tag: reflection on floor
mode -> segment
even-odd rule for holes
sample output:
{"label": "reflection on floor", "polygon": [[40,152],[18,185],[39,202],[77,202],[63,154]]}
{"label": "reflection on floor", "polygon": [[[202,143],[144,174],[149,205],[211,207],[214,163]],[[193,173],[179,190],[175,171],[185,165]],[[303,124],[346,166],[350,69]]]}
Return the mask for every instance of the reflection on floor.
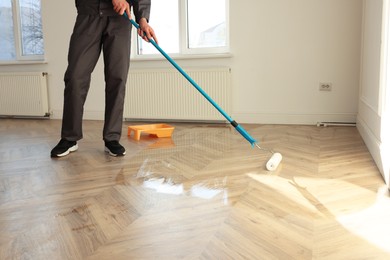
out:
{"label": "reflection on floor", "polygon": [[383,180],[355,127],[328,127],[281,125],[244,125],[245,129],[265,147],[281,153],[284,159],[276,171],[270,172],[265,169],[265,164],[272,154],[251,147],[246,140],[228,125],[174,124],[175,130],[171,138],[155,138],[144,134],[138,142],[126,135],[129,122],[124,123],[121,143],[127,148],[127,155],[118,159],[104,153],[101,135],[103,122],[97,121],[84,121],[84,137],[79,143],[79,150],[62,159],[50,159],[50,150],[58,141],[60,126],[59,120],[22,120],[0,119],[0,250],[0,259],[389,259],[390,245],[386,239],[390,232],[390,197]]}

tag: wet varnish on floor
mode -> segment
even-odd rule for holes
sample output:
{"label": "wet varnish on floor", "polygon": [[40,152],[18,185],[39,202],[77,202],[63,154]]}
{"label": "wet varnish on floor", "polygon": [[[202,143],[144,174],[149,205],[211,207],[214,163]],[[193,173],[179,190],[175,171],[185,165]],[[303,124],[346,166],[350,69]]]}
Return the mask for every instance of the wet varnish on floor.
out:
{"label": "wet varnish on floor", "polygon": [[118,159],[103,153],[102,121],[84,121],[84,138],[79,143],[79,150],[62,159],[50,159],[50,151],[59,140],[60,120],[36,120],[0,119],[0,259],[390,259],[390,200],[388,190],[368,151],[355,127],[328,127],[281,125],[242,125],[264,147],[282,153],[283,161],[275,172],[266,171],[265,164],[272,155],[253,147],[229,125],[185,124],[172,124],[175,128],[172,138],[155,138],[144,135],[139,142],[127,136],[127,126],[135,123],[125,122],[121,142],[127,150],[127,155]]}

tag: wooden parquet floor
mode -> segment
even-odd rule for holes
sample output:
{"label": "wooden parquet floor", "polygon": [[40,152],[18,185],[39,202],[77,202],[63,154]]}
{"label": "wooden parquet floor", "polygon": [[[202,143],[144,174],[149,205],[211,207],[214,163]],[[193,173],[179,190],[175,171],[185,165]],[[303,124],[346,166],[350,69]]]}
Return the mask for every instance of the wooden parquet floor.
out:
{"label": "wooden parquet floor", "polygon": [[38,120],[0,119],[0,259],[230,259],[390,259],[390,203],[389,192],[356,128],[352,127],[328,127],[281,125],[244,125],[245,129],[263,145],[283,154],[283,161],[275,172],[267,172],[264,165],[271,155],[253,147],[228,125],[176,124],[172,138],[155,138],[144,135],[139,142],[127,136],[127,126],[135,123],[124,122],[122,142],[128,154],[121,158],[110,157],[103,152],[102,121],[84,121],[84,138],[79,143],[79,150],[62,159],[50,159],[51,148],[59,142],[60,120]]}

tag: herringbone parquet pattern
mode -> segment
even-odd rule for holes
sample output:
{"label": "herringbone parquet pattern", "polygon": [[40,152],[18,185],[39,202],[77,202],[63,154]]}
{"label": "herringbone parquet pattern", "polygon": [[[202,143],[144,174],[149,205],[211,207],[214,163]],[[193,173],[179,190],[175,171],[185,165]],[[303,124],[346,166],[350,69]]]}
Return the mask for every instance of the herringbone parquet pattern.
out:
{"label": "herringbone parquet pattern", "polygon": [[129,123],[125,123],[121,142],[128,150],[124,158],[113,158],[104,153],[101,137],[102,121],[84,121],[84,139],[79,142],[79,150],[64,158],[51,160],[48,153],[59,140],[60,120],[22,120],[0,119],[0,259],[276,259],[390,259],[390,197],[382,178],[356,129],[352,127],[332,127],[269,125],[245,125],[246,130],[259,140],[261,145],[282,153],[283,161],[275,172],[266,171],[264,165],[271,155],[256,148],[252,149],[249,144],[229,126],[193,124],[174,124],[175,130],[172,138],[156,138],[143,136],[139,142],[125,136]]}

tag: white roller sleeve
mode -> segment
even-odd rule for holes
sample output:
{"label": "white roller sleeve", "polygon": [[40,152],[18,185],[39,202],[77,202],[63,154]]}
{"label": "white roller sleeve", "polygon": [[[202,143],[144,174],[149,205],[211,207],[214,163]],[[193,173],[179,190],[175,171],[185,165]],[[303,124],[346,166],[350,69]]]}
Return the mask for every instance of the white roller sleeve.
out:
{"label": "white roller sleeve", "polygon": [[268,171],[272,171],[276,170],[282,159],[282,155],[279,153],[274,153],[271,158],[270,158],[266,164],[266,168]]}

